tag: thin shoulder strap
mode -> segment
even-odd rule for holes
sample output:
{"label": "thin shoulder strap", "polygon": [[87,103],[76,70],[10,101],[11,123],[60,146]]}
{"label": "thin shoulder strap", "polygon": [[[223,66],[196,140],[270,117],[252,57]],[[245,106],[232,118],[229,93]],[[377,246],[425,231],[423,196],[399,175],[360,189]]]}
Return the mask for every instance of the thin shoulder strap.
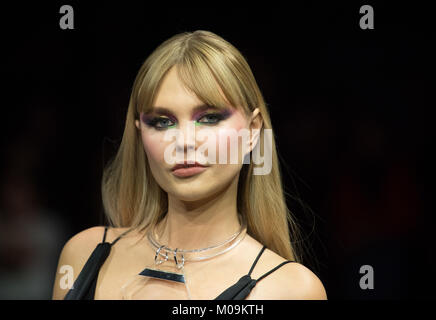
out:
{"label": "thin shoulder strap", "polygon": [[[257,281],[259,281],[273,272],[282,266],[288,263],[294,262],[296,261],[288,260],[281,263],[277,266],[275,267],[271,270],[267,272],[256,280]],[[252,272],[260,257],[266,248],[265,244],[263,247],[256,258],[248,274],[250,277]]]}
{"label": "thin shoulder strap", "polygon": [[[110,243],[111,247],[113,245],[120,239],[125,235],[133,229],[129,229],[127,230],[115,239],[115,240]],[[104,243],[106,239],[107,229],[108,231],[108,226],[105,226],[103,239],[102,243]]]}
{"label": "thin shoulder strap", "polygon": [[266,246],[264,245],[259,253],[251,267],[249,272],[248,275],[251,276],[251,274],[260,257],[266,248]]}
{"label": "thin shoulder strap", "polygon": [[286,261],[281,264],[257,279],[252,279],[251,274],[260,257],[266,248],[264,245],[256,258],[250,270],[248,275],[243,276],[233,285],[222,292],[215,300],[242,300],[246,298],[250,293],[253,287],[255,287],[257,282],[265,277],[283,265],[290,262],[295,262],[293,261]]}
{"label": "thin shoulder strap", "polygon": [[282,266],[288,263],[294,262],[296,261],[287,260],[289,261],[285,261],[280,264],[257,279],[257,281],[259,281],[273,272]]}
{"label": "thin shoulder strap", "polygon": [[105,241],[107,232],[108,226],[105,226],[104,230],[104,234],[102,242],[103,244]]}

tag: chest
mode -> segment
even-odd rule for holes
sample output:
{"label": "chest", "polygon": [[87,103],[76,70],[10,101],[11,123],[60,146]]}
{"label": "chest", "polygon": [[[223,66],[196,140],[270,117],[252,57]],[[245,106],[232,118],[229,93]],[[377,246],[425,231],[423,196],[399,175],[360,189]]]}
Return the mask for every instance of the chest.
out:
{"label": "chest", "polygon": [[[163,280],[159,280],[137,275],[147,267],[154,268],[154,255],[152,251],[146,250],[138,251],[125,248],[114,248],[100,270],[95,293],[95,299],[119,300],[127,297],[134,299],[170,300],[174,299],[181,300],[188,299],[188,289],[192,300],[213,300],[225,290],[234,284],[249,271],[252,261],[247,257],[232,255],[215,258],[208,261],[186,262],[184,269],[186,284]],[[263,284],[258,283],[246,299],[259,299],[259,289]],[[173,267],[174,263],[168,262],[166,266],[162,264],[159,269],[177,272]]]}

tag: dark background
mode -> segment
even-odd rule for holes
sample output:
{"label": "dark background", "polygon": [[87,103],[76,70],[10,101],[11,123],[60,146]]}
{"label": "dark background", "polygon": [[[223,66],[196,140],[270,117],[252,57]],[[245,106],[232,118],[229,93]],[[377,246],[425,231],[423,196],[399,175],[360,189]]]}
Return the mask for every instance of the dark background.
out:
{"label": "dark background", "polygon": [[[305,231],[306,245],[313,248],[304,261],[324,282],[329,299],[380,299],[435,298],[433,272],[436,268],[433,204],[430,191],[433,163],[431,141],[434,121],[432,115],[434,79],[428,74],[431,60],[430,45],[435,36],[430,30],[429,9],[410,2],[406,5],[356,1],[346,4],[269,5],[252,3],[235,8],[233,4],[218,3],[198,6],[164,4],[160,7],[125,2],[90,4],[81,3],[22,4],[1,7],[2,68],[3,72],[0,181],[0,299],[50,299],[59,251],[67,240],[79,231],[104,223],[100,187],[103,165],[114,153],[122,135],[129,97],[135,76],[146,57],[162,42],[176,33],[201,29],[212,31],[235,45],[248,60],[268,105],[276,135],[289,207]],[[361,30],[359,8],[366,4],[372,5],[375,13],[375,30]],[[74,30],[61,30],[59,8],[64,4],[71,4],[74,10]],[[359,268],[370,264],[374,271],[374,290],[361,290]]]}

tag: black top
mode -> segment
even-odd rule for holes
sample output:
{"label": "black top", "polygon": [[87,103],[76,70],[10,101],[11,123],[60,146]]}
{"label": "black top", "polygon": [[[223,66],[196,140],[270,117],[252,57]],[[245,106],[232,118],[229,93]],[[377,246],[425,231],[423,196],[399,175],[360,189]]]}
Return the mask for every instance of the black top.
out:
{"label": "black top", "polygon": [[[99,271],[109,254],[112,246],[123,236],[130,231],[130,229],[122,234],[111,243],[105,241],[108,227],[105,227],[103,241],[99,243],[90,256],[84,266],[78,277],[74,283],[73,288],[69,290],[64,299],[65,300],[94,300],[96,285]],[[215,300],[242,300],[247,297],[256,283],[287,263],[294,262],[289,260],[281,263],[257,279],[252,279],[250,276],[256,264],[266,247],[267,246],[263,246],[251,267],[249,273],[243,276],[233,285],[222,292]]]}

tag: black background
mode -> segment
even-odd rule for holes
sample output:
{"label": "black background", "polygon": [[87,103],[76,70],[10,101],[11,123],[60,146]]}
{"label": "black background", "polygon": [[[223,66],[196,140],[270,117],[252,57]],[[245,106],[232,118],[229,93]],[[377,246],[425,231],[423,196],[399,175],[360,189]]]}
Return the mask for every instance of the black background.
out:
{"label": "black background", "polygon": [[[165,3],[153,5],[130,2],[87,4],[83,3],[21,4],[2,7],[1,21],[3,86],[1,140],[1,214],[6,222],[14,216],[14,209],[6,205],[9,187],[16,181],[29,185],[37,200],[33,206],[47,208],[63,218],[67,227],[63,240],[84,229],[104,223],[100,187],[103,165],[114,153],[122,135],[129,97],[135,76],[146,57],[162,42],[176,33],[201,29],[212,31],[230,42],[241,51],[250,65],[268,105],[277,141],[289,207],[305,230],[307,244],[313,248],[312,258],[308,253],[307,264],[324,282],[329,299],[385,299],[434,297],[432,272],[435,268],[434,209],[430,189],[432,178],[433,95],[434,81],[429,67],[433,56],[430,50],[435,35],[430,31],[431,17],[427,8],[411,2],[406,4],[355,1],[344,4],[283,4],[251,3],[237,7],[232,2],[195,5]],[[361,30],[359,7],[366,4],[372,5],[375,13],[375,30]],[[59,26],[61,4],[71,4],[74,10],[74,30],[62,30]],[[374,267],[374,290],[361,290],[359,269],[363,264]]]}

